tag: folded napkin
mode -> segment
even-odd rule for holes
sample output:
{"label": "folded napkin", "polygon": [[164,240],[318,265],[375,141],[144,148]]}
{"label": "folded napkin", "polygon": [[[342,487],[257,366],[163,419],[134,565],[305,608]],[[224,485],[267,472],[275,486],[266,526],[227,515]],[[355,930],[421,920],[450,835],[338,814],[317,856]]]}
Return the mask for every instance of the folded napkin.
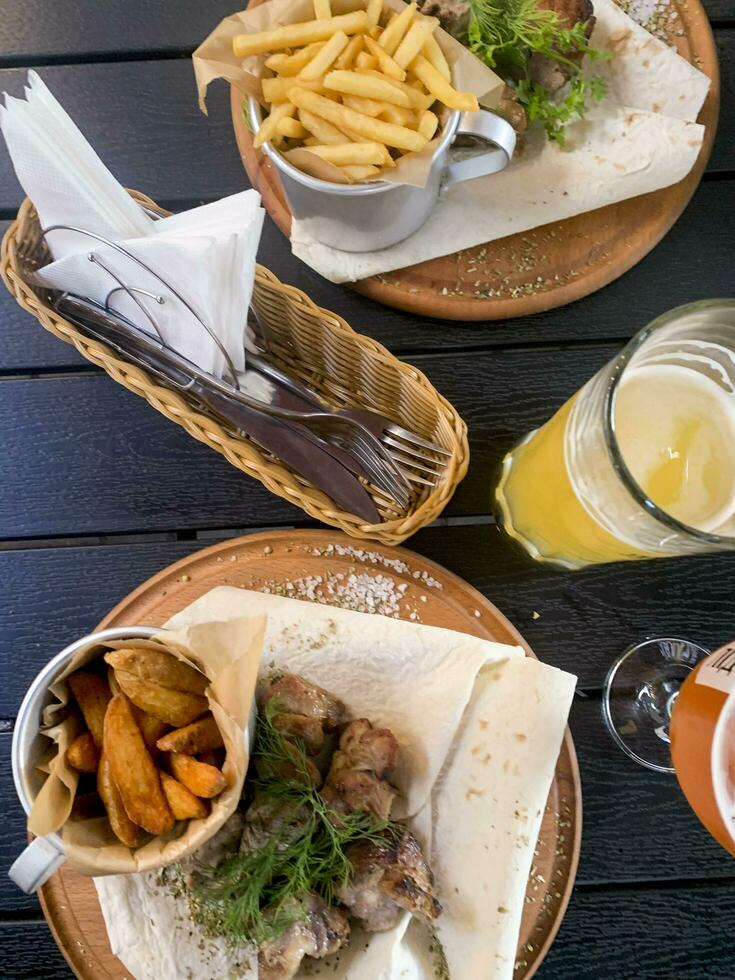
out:
{"label": "folded napkin", "polygon": [[257,192],[251,190],[157,221],[150,217],[116,180],[36,73],[30,71],[24,100],[7,97],[5,106],[0,106],[0,124],[21,186],[35,205],[43,229],[65,226],[83,230],[89,234],[59,228],[48,232],[47,241],[54,261],[35,274],[38,284],[93,299],[124,315],[141,328],[158,334],[170,346],[204,370],[225,377],[231,365],[237,372],[245,369],[244,334],[255,271],[255,261],[264,215]]}
{"label": "folded napkin", "polygon": [[586,212],[677,183],[689,173],[697,159],[704,135],[704,127],[695,122],[711,84],[709,78],[628,16],[611,0],[595,0],[595,26],[591,41],[596,48],[609,53],[609,60],[590,65],[590,74],[603,76],[608,83],[608,97],[579,121],[567,126],[567,148],[543,140],[541,132],[529,132],[524,148],[503,172],[456,185],[443,194],[427,222],[409,238],[387,249],[360,253],[345,252],[319,243],[310,233],[308,222],[293,220],[291,238],[293,254],[332,282],[352,281],[402,268]]}

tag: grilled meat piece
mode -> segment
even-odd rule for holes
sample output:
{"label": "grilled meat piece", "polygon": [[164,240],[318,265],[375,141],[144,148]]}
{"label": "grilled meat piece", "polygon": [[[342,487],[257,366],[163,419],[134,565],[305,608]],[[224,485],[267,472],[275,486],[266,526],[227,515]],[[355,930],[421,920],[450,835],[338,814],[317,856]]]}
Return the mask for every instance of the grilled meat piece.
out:
{"label": "grilled meat piece", "polygon": [[441,906],[433,892],[433,875],[414,836],[406,829],[400,840],[383,844],[366,841],[357,842],[347,851],[353,868],[352,878],[338,893],[341,901],[368,931],[381,931],[394,927],[404,909],[426,921],[433,921],[441,912]]}
{"label": "grilled meat piece", "polygon": [[326,730],[335,729],[341,721],[344,713],[344,705],[337,699],[321,688],[310,683],[301,677],[291,674],[283,674],[271,680],[266,686],[261,696],[261,704],[266,706],[273,698],[277,698],[279,713],[303,716],[318,720]]}
{"label": "grilled meat piece", "polygon": [[524,107],[519,103],[514,89],[510,86],[506,84],[502,93],[500,102],[493,111],[507,121],[512,126],[516,133],[520,136],[526,131],[528,123],[527,116]]}
{"label": "grilled meat piece", "polygon": [[392,775],[398,760],[399,747],[392,733],[387,729],[374,728],[367,719],[357,719],[346,726],[340,738],[340,749],[334,754],[322,793],[323,798],[338,812],[371,812],[381,819],[388,819],[395,791],[388,781]]}
{"label": "grilled meat piece", "polygon": [[292,743],[286,742],[286,750],[293,759],[293,763],[285,761],[274,764],[266,761],[259,755],[254,755],[254,763],[257,774],[262,779],[277,779],[289,782],[305,783],[304,774],[305,769],[306,781],[315,787],[321,786],[322,776],[318,769],[311,759],[303,753],[299,747]]}
{"label": "grilled meat piece", "polygon": [[259,850],[276,837],[279,850],[285,850],[292,843],[304,834],[308,819],[308,811],[303,807],[295,808],[287,803],[280,802],[259,794],[245,813],[240,848],[241,853]]}
{"label": "grilled meat piece", "polygon": [[348,769],[326,784],[321,793],[322,797],[332,810],[341,813],[371,812],[380,820],[388,820],[396,791],[390,784],[380,779],[370,772]]}
{"label": "grilled meat piece", "polygon": [[381,779],[390,779],[398,762],[399,746],[391,731],[383,728],[374,728],[368,719],[357,719],[346,726],[340,738],[339,751],[335,753],[331,771],[347,768],[370,771]]}
{"label": "grilled meat piece", "polygon": [[[552,10],[558,14],[562,26],[569,29],[581,22],[587,22],[585,34],[589,39],[594,26],[593,6],[591,0],[537,0],[537,6],[541,9]],[[532,81],[546,88],[549,92],[554,93],[563,87],[571,76],[568,67],[549,57],[534,53],[529,61],[529,75]],[[561,51],[570,60],[577,62],[581,61],[582,55],[578,53]]]}
{"label": "grilled meat piece", "polygon": [[302,741],[308,754],[317,755],[324,745],[325,735],[320,719],[292,713],[281,713],[274,716],[273,721],[273,726],[285,735]]}
{"label": "grilled meat piece", "polygon": [[421,13],[427,16],[438,17],[441,27],[458,40],[465,40],[468,32],[470,17],[470,6],[468,0],[423,0],[419,5]]}
{"label": "grilled meat piece", "polygon": [[260,948],[258,959],[258,980],[290,980],[298,971],[304,955],[319,959],[332,954],[346,943],[349,933],[349,926],[346,916],[339,909],[328,906],[318,895],[308,894],[299,900],[293,900],[295,921],[283,934]]}

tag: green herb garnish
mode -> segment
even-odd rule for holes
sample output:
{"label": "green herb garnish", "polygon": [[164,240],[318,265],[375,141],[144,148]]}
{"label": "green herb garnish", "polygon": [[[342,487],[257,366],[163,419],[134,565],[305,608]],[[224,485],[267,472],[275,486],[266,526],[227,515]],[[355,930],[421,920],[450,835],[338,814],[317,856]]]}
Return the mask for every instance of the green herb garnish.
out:
{"label": "green herb garnish", "polygon": [[[593,48],[586,35],[586,23],[580,22],[569,28],[565,27],[556,11],[538,8],[536,0],[470,0],[469,49],[515,88],[517,99],[524,108],[530,121],[538,120],[544,125],[548,138],[564,146],[564,128],[575,116],[582,117],[588,108],[588,99],[599,101],[606,96],[606,81],[598,76],[588,79],[583,76],[580,62],[584,55],[595,61],[608,55]],[[533,53],[550,59],[565,69],[571,79],[560,96],[530,79],[529,66]]]}
{"label": "green herb garnish", "polygon": [[[212,935],[220,935],[235,943],[250,942],[260,945],[280,935],[301,916],[298,898],[309,892],[316,893],[328,903],[333,904],[337,890],[349,880],[352,868],[345,849],[363,839],[386,845],[401,828],[389,821],[382,821],[367,813],[337,814],[329,808],[311,784],[303,748],[296,740],[288,739],[272,725],[278,708],[272,699],[258,718],[254,753],[260,773],[292,772],[293,778],[284,779],[276,775],[259,778],[254,782],[258,799],[265,797],[282,807],[290,818],[281,823],[281,830],[256,850],[234,855],[215,867],[199,867],[189,900],[192,917]],[[294,825],[299,827],[299,835],[293,840]]]}

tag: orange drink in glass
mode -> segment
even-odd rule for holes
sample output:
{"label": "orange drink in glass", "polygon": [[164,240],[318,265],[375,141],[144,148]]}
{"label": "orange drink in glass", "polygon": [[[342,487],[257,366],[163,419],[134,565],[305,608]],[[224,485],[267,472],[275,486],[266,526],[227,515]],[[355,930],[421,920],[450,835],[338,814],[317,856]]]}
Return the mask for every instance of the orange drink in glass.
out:
{"label": "orange drink in glass", "polygon": [[713,300],[690,304],[667,313],[639,332],[617,357],[607,364],[544,425],[530,434],[505,456],[495,500],[504,529],[536,559],[575,569],[592,563],[700,553],[735,548],[735,300]]}

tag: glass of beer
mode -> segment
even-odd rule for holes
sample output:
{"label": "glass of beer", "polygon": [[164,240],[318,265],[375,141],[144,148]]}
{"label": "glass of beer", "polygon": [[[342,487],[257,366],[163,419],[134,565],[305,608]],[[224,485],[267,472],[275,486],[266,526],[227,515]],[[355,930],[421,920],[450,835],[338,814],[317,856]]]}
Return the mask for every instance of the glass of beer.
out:
{"label": "glass of beer", "polygon": [[505,456],[496,496],[500,519],[506,531],[536,559],[572,569],[594,563],[700,553],[735,548],[735,299],[694,302],[663,315],[644,328],[543,426],[528,435]]}
{"label": "glass of beer", "polygon": [[660,637],[643,641],[626,649],[610,668],[603,691],[603,713],[609,731],[620,747],[639,764],[660,772],[675,773],[688,802],[706,828],[719,843],[735,856],[735,641],[712,653],[685,639]]}

